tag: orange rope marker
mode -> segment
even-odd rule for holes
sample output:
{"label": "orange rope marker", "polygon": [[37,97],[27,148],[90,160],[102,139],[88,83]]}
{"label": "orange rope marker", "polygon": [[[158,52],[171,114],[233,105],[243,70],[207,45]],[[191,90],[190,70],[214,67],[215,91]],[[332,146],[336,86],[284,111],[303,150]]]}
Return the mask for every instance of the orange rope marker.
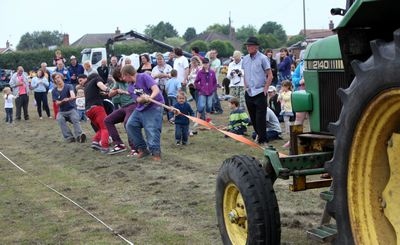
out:
{"label": "orange rope marker", "polygon": [[177,111],[179,115],[180,114],[183,115],[188,118],[192,121],[208,128],[217,130],[222,133],[238,141],[248,145],[252,147],[258,148],[263,150],[265,149],[256,143],[246,138],[242,135],[238,135],[218,128],[216,126],[196,117],[191,116],[183,114],[177,109],[171,106],[168,106],[160,102],[154,100],[150,98],[150,96],[149,95],[148,100],[169,110],[173,111]]}
{"label": "orange rope marker", "polygon": [[215,129],[224,134],[238,141],[248,145],[252,147],[263,149],[261,146],[245,137],[242,135],[235,134],[231,132],[217,128],[216,126],[209,123],[201,119],[194,117],[186,115],[184,116],[188,117],[191,120],[199,124],[211,129]]}

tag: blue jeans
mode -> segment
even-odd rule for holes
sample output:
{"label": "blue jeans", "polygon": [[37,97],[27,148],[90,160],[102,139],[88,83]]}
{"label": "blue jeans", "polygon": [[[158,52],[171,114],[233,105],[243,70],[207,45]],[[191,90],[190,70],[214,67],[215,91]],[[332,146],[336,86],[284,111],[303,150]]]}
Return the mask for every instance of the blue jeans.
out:
{"label": "blue jeans", "polygon": [[86,122],[87,120],[85,112],[86,112],[85,110],[77,109],[78,114],[80,119],[80,121],[82,121]]}
{"label": "blue jeans", "polygon": [[208,113],[210,113],[212,109],[213,97],[213,95],[205,96],[207,95],[200,95],[198,96],[197,105],[197,110],[199,113],[203,113],[204,111],[204,110]]}
{"label": "blue jeans", "polygon": [[182,142],[182,144],[186,144],[188,142],[189,130],[189,125],[175,124],[175,138],[177,142]]}
{"label": "blue jeans", "polygon": [[[133,140],[135,147],[139,150],[144,150],[149,149],[153,155],[161,154],[161,137],[162,123],[163,107],[154,107],[156,108],[151,108],[140,111],[134,110],[128,120],[126,124],[126,129],[128,134],[128,138]],[[147,142],[143,139],[142,128],[144,129],[146,136]]]}
{"label": "blue jeans", "polygon": [[[177,101],[176,97],[170,96],[168,96],[168,103],[172,108],[177,102]],[[167,116],[168,120],[172,119],[174,117],[174,113],[170,111],[169,110]]]}
{"label": "blue jeans", "polygon": [[213,93],[212,98],[212,111],[222,113],[223,111],[218,95],[217,90]]}
{"label": "blue jeans", "polygon": [[12,123],[13,115],[12,116],[13,112],[13,108],[5,108],[6,116],[6,122],[11,123]]}

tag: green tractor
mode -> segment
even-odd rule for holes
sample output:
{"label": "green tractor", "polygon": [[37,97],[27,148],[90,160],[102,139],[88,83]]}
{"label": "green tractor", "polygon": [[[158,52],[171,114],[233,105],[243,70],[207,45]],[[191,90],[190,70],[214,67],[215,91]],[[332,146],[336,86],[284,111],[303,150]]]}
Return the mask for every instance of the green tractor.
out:
{"label": "green tractor", "polygon": [[[310,236],[340,244],[400,244],[400,60],[400,2],[392,0],[347,0],[346,9],[332,9],[331,13],[345,15],[336,30],[337,34],[309,45],[306,50],[304,75],[306,83],[306,93],[293,93],[292,102],[295,111],[308,111],[310,120],[310,132],[303,132],[302,127],[291,127],[291,156],[280,155],[275,149],[265,149],[263,161],[258,161],[253,157],[238,155],[224,161],[217,176],[216,195],[216,211],[223,244],[280,244],[281,233],[279,208],[273,185],[277,178],[292,179],[291,190],[300,191],[314,188],[327,187],[320,195],[326,204],[320,227],[308,231]],[[307,176],[328,173],[332,179],[318,179],[310,181]]]}

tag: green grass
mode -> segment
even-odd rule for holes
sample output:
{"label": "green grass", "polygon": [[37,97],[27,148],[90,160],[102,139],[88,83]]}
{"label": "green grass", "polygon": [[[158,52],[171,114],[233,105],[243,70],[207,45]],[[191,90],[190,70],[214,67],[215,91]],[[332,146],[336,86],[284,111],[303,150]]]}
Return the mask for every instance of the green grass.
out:
{"label": "green grass", "polygon": [[[164,121],[162,139],[162,162],[156,163],[147,160],[136,160],[126,157],[127,152],[111,156],[101,154],[92,150],[89,142],[84,144],[67,144],[62,141],[59,128],[55,120],[39,120],[34,107],[30,105],[30,120],[18,122],[11,126],[0,123],[4,140],[0,144],[0,151],[30,174],[24,174],[0,155],[0,244],[126,244],[123,240],[114,235],[108,229],[79,208],[42,185],[38,180],[54,188],[78,203],[102,220],[114,230],[136,244],[152,245],[157,244],[185,245],[190,244],[221,244],[215,213],[215,179],[222,162],[227,158],[240,154],[252,155],[262,160],[263,152],[228,138],[213,130],[199,130],[199,134],[191,138],[188,146],[175,146],[174,141],[174,127]],[[288,192],[288,181],[278,180],[275,187],[281,212],[283,244],[312,244],[307,240],[305,231],[309,226],[318,224],[323,202],[318,197],[319,191],[296,193]],[[226,125],[228,118],[227,102],[222,102],[226,112],[222,115],[212,116],[216,125]],[[94,134],[87,123],[81,125],[89,136]],[[126,135],[123,128],[118,125],[122,138],[126,141]],[[285,141],[281,140],[274,143],[278,150]],[[301,221],[301,227],[295,227],[295,220]],[[0,118],[4,117],[4,112],[0,110]]]}

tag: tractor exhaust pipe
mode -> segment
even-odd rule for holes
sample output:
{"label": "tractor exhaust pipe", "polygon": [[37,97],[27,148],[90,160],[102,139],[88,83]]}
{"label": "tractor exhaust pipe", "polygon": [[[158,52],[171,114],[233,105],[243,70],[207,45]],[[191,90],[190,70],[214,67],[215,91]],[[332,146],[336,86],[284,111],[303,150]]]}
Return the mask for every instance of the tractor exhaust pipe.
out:
{"label": "tractor exhaust pipe", "polygon": [[330,12],[332,16],[333,15],[339,15],[344,16],[346,14],[346,10],[345,9],[337,8],[332,8]]}

